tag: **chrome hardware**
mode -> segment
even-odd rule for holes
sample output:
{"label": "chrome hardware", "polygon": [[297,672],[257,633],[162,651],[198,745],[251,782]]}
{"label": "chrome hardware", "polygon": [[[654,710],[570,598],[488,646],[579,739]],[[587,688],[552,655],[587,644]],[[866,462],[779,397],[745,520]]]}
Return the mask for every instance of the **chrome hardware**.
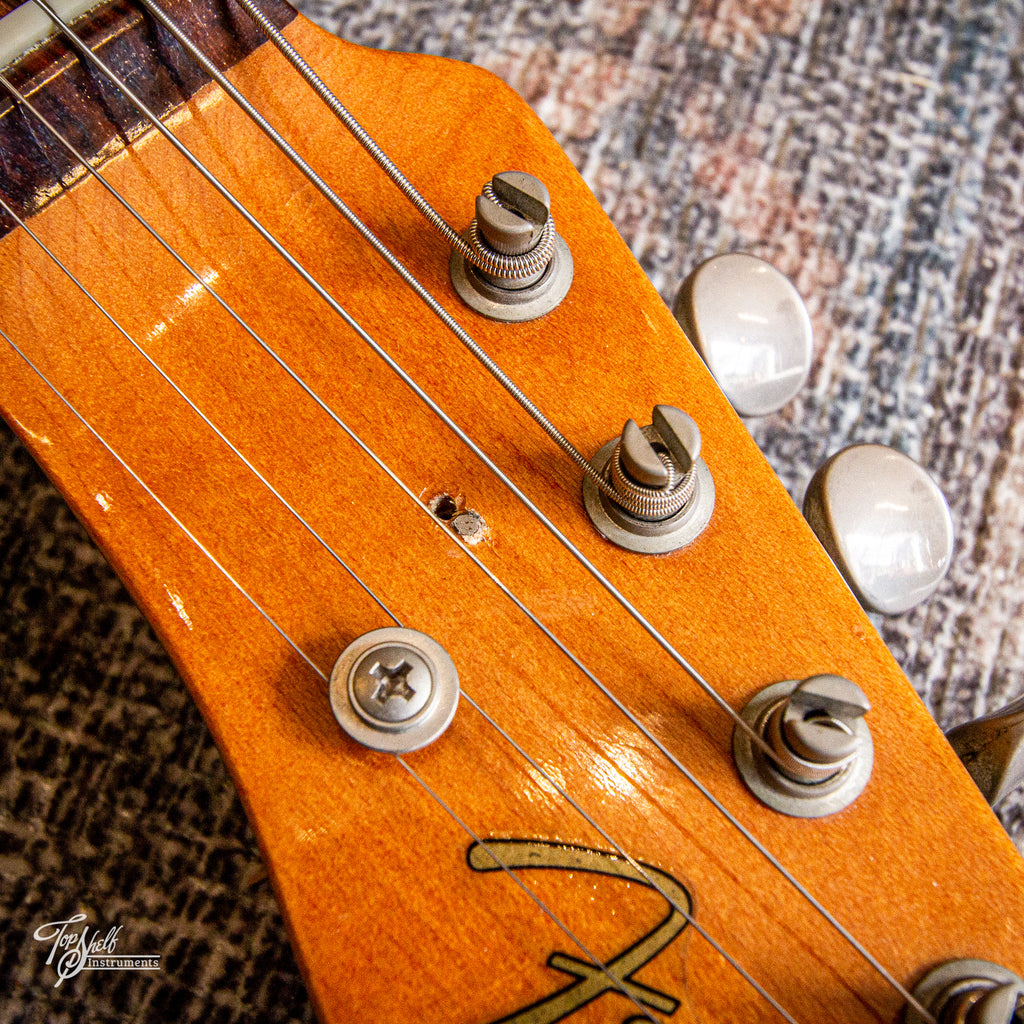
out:
{"label": "chrome hardware", "polygon": [[873,743],[864,715],[871,709],[869,700],[856,684],[838,675],[816,675],[800,682],[788,681],[772,684],[756,695],[740,714],[753,731],[763,737],[777,757],[778,762],[768,757],[752,743],[746,731],[734,729],[732,753],[745,784],[762,802],[776,810],[794,817],[822,817],[844,809],[861,793],[869,780],[873,763]]}
{"label": "chrome hardware", "polygon": [[660,553],[675,550],[692,542],[709,523],[714,504],[714,486],[709,469],[700,457],[701,437],[695,421],[679,409],[659,404],[653,411],[652,424],[641,429],[633,420],[627,420],[621,436],[603,446],[592,461],[592,468],[613,486],[614,498],[601,492],[590,476],[584,479],[583,491],[586,510],[601,534],[621,547],[644,553]]}
{"label": "chrome hardware", "polygon": [[[914,997],[941,1024],[1024,1024],[1024,980],[1007,969],[985,960],[965,959],[947,962],[928,972],[913,990]],[[908,1006],[905,1015],[906,1024],[925,1024],[926,1018],[912,1006]]]}
{"label": "chrome hardware", "polygon": [[427,745],[445,731],[454,716],[459,696],[458,676],[454,664],[444,648],[430,637],[417,631],[398,627],[370,631],[356,639],[341,654],[332,671],[330,681],[330,701],[336,719],[348,735],[363,745],[376,750],[394,753],[407,753]]}
{"label": "chrome hardware", "polygon": [[859,600],[867,609],[893,615],[902,613],[929,597],[945,576],[952,558],[953,530],[949,509],[943,494],[925,471],[909,457],[883,445],[866,444],[848,447],[827,460],[814,475],[805,496],[803,510],[807,521]]}
{"label": "chrome hardware", "polygon": [[673,313],[731,403],[740,416],[761,416],[778,410],[791,400],[805,383],[811,367],[813,340],[811,321],[804,302],[792,283],[772,265],[749,254],[735,253],[713,257],[697,266],[684,280],[673,306]]}
{"label": "chrome hardware", "polygon": [[484,186],[476,201],[476,215],[464,237],[474,255],[473,266],[457,248],[452,251],[449,269],[456,292],[474,310],[492,319],[511,322],[531,320],[543,315],[558,305],[567,293],[572,281],[573,263],[568,248],[556,231],[550,212],[550,196],[544,184],[531,175],[517,171],[508,171],[496,176]]}
{"label": "chrome hardware", "polygon": [[1014,789],[1024,782],[1024,695],[1002,709],[954,728],[947,733],[947,738],[960,759],[990,805],[996,806]]}

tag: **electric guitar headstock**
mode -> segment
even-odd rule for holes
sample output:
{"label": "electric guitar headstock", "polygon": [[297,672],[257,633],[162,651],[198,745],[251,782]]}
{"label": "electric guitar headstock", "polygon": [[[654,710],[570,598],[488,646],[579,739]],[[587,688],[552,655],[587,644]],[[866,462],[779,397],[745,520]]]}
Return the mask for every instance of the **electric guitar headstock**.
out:
{"label": "electric guitar headstock", "polygon": [[[981,978],[989,1014],[1024,969],[1024,864],[721,392],[564,154],[526,104],[487,73],[462,64],[367,50],[337,40],[281,7],[267,11],[295,49],[446,220],[463,230],[476,210],[485,242],[514,259],[517,231],[543,235],[549,209],[562,245],[525,288],[510,269],[451,268],[450,248],[270,44],[212,47],[230,82],[210,83],[148,15],[118,3],[90,24],[101,60],[166,121],[163,135],[94,68],[65,72],[87,115],[72,144],[117,152],[92,174],[63,170],[66,188],[38,189],[38,177],[64,144],[39,120],[48,158],[8,157],[0,277],[4,414],[98,541],[167,646],[219,743],[253,824],[321,1021],[862,1021],[929,1020],[951,979],[928,974],[951,960],[987,960],[1008,974]],[[23,68],[5,124],[41,114],[66,133],[83,112],[52,101],[46,68],[82,60],[50,54]],[[323,178],[311,182],[228,94],[234,86]],[[627,507],[645,487],[679,499],[671,511],[645,515]],[[196,7],[167,6],[187,37],[212,42]],[[376,251],[327,195],[334,192],[393,256]],[[548,305],[496,320],[494,302],[517,308],[530,288]],[[538,426],[536,412],[589,463],[581,468]],[[510,169],[532,178],[499,180],[480,206],[481,186]],[[433,309],[395,267],[406,268],[439,307]],[[530,402],[525,409],[493,371],[497,367]]]}

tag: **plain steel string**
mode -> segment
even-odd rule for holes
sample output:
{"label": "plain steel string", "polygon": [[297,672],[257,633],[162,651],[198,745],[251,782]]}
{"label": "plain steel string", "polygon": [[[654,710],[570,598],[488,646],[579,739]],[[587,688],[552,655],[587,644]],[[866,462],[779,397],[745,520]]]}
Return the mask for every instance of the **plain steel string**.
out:
{"label": "plain steel string", "polygon": [[[308,273],[249,212],[159,120],[135,95],[84,43],[44,0],[33,0],[60,28],[81,53],[113,84],[119,88],[126,97],[243,217],[363,339],[375,352],[481,460],[646,631],[730,716],[734,721],[768,757],[777,762],[779,757],[738,715],[632,604],[596,568],[450,418]],[[748,831],[736,822],[737,827],[804,897],[838,932],[900,995],[917,1008],[921,1005],[826,908]],[[358,221],[362,234],[380,251],[389,251]],[[654,741],[679,768],[681,764],[660,744]],[[403,266],[392,256],[394,263]],[[932,1017],[924,1011],[927,1020]]]}
{"label": "plain steel string", "polygon": [[[318,190],[373,247],[526,411],[613,501],[618,497],[590,464],[548,420],[478,344],[367,227],[294,148],[152,0],[139,0]],[[417,385],[414,390],[552,533],[664,650],[730,714],[734,721],[772,761],[778,762],[778,756],[704,679],[549,520]],[[406,188],[419,195],[319,77],[252,0],[236,0],[290,64],[415,205],[424,212]],[[899,994],[929,1019],[931,1015],[790,873],[735,820],[731,820],[754,844]],[[583,665],[579,666],[598,686],[717,806],[717,801],[641,726],[639,722]],[[404,371],[398,370],[400,378],[409,383]],[[389,356],[384,360],[396,370]]]}
{"label": "plain steel string", "polygon": [[[402,626],[400,620],[378,595],[274,487],[150,356],[135,342],[123,327],[0,197],[0,204],[101,313],[128,341],[231,451],[256,477],[297,521],[396,624]],[[466,700],[555,790],[631,864],[666,901],[684,916],[687,920],[737,971],[743,978],[791,1024],[797,1024],[788,1012],[667,893],[643,869],[639,862],[633,858],[492,718],[465,692]],[[220,304],[241,326],[266,349],[266,343],[252,329],[166,241],[105,179],[101,172],[93,168],[80,152],[0,74],[0,82],[51,131],[104,187]],[[513,602],[579,668],[605,692],[605,687],[536,617],[525,605],[486,568],[457,534],[451,534],[461,548]],[[342,424],[352,440],[415,502],[437,528],[449,535],[429,509],[354,431]]]}
{"label": "plain steel string", "polygon": [[[0,327],[0,335],[53,393],[182,531],[225,578],[314,672],[329,687],[329,678],[275,620],[156,495],[91,425],[69,400],[56,388]],[[467,825],[411,767],[400,754],[393,754],[395,758],[432,798],[470,837],[473,841],[487,850],[489,856],[534,903],[592,962],[608,978],[621,994],[631,1001],[645,1018],[655,1024],[660,1024],[655,1017],[631,995],[624,984],[561,920],[514,872],[471,827]]]}
{"label": "plain steel string", "polygon": [[[300,276],[363,340],[386,364],[517,498],[646,632],[719,706],[762,753],[776,763],[780,763],[780,757],[653,625],[586,557],[458,425],[354,319],[215,176],[162,123],[159,119],[135,94],[84,42],[59,16],[45,0],[33,0],[60,28],[72,43],[130,102]],[[399,268],[405,280],[416,281],[409,272],[353,213],[348,211],[352,224],[395,269]],[[219,85],[222,81],[226,89],[238,92],[213,68]],[[415,287],[427,294],[420,284],[416,282]],[[339,198],[336,203],[347,210]],[[282,138],[281,145],[291,148]]]}
{"label": "plain steel string", "polygon": [[[286,500],[144,351],[1,197],[0,204],[66,275],[192,409],[292,515],[397,625],[400,621],[380,598]],[[544,777],[555,790],[631,864],[666,901],[683,915],[713,948],[717,950],[757,992],[791,1024],[796,1024],[791,1015],[685,910],[649,876],[640,864],[633,858],[496,722],[468,694],[463,694],[471,706]],[[462,550],[487,577],[624,714],[716,808],[735,827],[760,850],[760,846],[745,829],[684,765],[668,752],[572,651],[474,554],[459,536],[451,534]],[[102,175],[85,162],[85,166],[122,204],[234,317],[241,325],[263,345],[263,341],[210,287],[104,179]],[[426,505],[361,438],[335,416],[342,429],[413,501],[439,529],[443,529]],[[0,83],[8,84],[1,74]],[[47,127],[53,128],[39,115]]]}
{"label": "plain steel string", "polygon": [[[164,370],[136,341],[42,240],[32,230],[0,195],[0,208],[7,212],[107,320],[248,469],[284,507],[365,591],[386,613],[387,610],[372,591],[366,587],[341,556],[330,547],[323,538],[189,397]],[[154,236],[223,307],[231,312],[238,323],[259,341],[264,344],[241,318],[220,299],[198,273],[175,253],[167,244],[118,194],[86,160],[84,164],[104,185]],[[0,83],[18,95],[0,73]],[[52,127],[44,120],[47,127]]]}
{"label": "plain steel string", "polygon": [[[114,327],[122,335],[307,531],[367,592],[390,615],[389,611],[344,560],[259,471],[170,377],[141,347],[13,210],[0,196],[0,204]],[[322,406],[323,404],[302,378],[296,376],[277,354],[195,269],[188,264],[160,235],[105,179],[29,102],[0,74],[0,81],[64,143],[107,190],[188,272],[239,324],[269,354]],[[708,790],[663,748],[642,724],[569,648],[480,560],[456,533],[451,535],[474,563],[545,635],[632,722],[648,737],[725,816],[734,827],[741,827]],[[331,417],[361,449],[436,524],[436,519],[429,508],[359,436],[332,411]]]}
{"label": "plain steel string", "polygon": [[[653,743],[704,797],[810,901],[842,935],[844,930],[830,916],[693,774],[652,735],[648,730],[592,672],[469,548],[461,538],[452,532],[451,536],[475,564],[530,621]],[[322,537],[278,492],[132,338],[0,196],[0,205],[17,223],[206,424],[394,622],[400,622],[387,606]],[[639,864],[501,727],[469,696],[469,695],[463,694],[472,707],[505,739],[630,863],[669,904],[679,911],[751,986],[791,1024],[796,1024],[791,1015],[681,907],[651,879]],[[444,529],[428,507],[360,437],[338,417],[333,417],[340,427],[414,502],[431,520],[438,529]],[[293,647],[293,642],[183,525],[186,534]],[[5,334],[6,340],[78,418],[83,418]],[[432,790],[425,786],[431,794],[478,843],[476,836]],[[129,468],[131,474],[178,525],[182,525]],[[87,423],[88,428],[123,465],[123,461]],[[296,647],[297,652],[324,678],[323,673]],[[190,273],[210,292],[209,286],[190,268]],[[403,765],[422,785],[422,780],[403,761]],[[595,959],[595,964],[611,977],[600,961]],[[908,994],[908,1001],[918,1007],[919,1003]],[[924,1009],[925,1019],[936,1023]],[[551,918],[565,930],[557,916]],[[570,935],[586,953],[586,947]]]}

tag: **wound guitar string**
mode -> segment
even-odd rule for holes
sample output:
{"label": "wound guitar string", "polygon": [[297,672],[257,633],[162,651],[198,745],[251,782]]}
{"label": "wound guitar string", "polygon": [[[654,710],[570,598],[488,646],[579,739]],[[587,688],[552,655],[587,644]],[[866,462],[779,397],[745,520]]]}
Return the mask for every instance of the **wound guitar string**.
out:
{"label": "wound guitar string", "polygon": [[[348,315],[331,297],[327,295],[319,285],[280,248],[264,229],[218,181],[189,154],[187,150],[174,139],[159,122],[124,86],[81,42],[68,27],[61,22],[59,18],[55,18],[80,51],[96,66],[100,68],[101,72],[116,85],[120,87],[136,106],[176,147],[188,159],[200,170],[211,184],[215,186],[270,244],[274,245],[278,250],[328,303],[353,326],[361,336],[416,393],[422,397],[450,428],[454,430],[475,453],[484,460],[487,465],[525,502],[534,514],[542,517],[542,515],[490,461],[473,443],[422,391],[379,347]],[[775,858],[770,855],[753,837],[734,822],[755,845],[784,875],[812,904],[819,912],[823,914],[860,953],[882,973],[883,977],[897,988],[907,998],[913,1001],[909,995],[853,937],[850,933],[843,928],[789,873],[785,871]],[[671,652],[676,660],[681,663],[693,674],[692,669],[685,665],[680,658],[653,629],[641,616],[638,620]],[[568,546],[572,547],[545,518],[542,521]],[[615,591],[614,595],[628,610],[632,607]],[[48,11],[51,17],[56,17],[41,0],[35,0],[39,5]],[[585,563],[592,572],[602,579],[589,563]],[[672,761],[677,767],[681,767],[674,757],[668,755]],[[585,562],[582,555],[573,548],[573,552],[577,554],[579,558]],[[718,698],[719,702],[734,714],[728,706]],[[660,745],[659,749],[668,754]],[[621,705],[616,702],[620,709]],[[713,690],[709,691],[714,694]]]}
{"label": "wound guitar string", "polygon": [[[821,909],[820,905],[817,905],[813,899],[804,891],[804,895],[811,899],[812,903],[813,904],[823,913],[824,913],[827,918],[835,924],[834,919],[832,919],[830,915],[827,914],[827,911],[826,913],[822,907]],[[400,377],[402,377],[408,383],[412,383],[408,381],[403,372],[400,371],[400,368],[396,368],[389,359],[382,355],[382,358],[385,358],[385,361],[388,362],[389,365],[392,365],[392,368],[397,370],[395,371],[398,372]],[[372,341],[372,339],[368,339],[365,334],[358,326],[353,323],[350,323],[350,326],[353,326],[353,328],[358,331],[356,332],[360,333],[360,336],[364,337],[364,340],[366,340],[370,341],[371,345],[375,345],[374,344]],[[781,868],[774,859],[769,855],[768,855],[766,851],[755,842],[755,845],[758,845],[758,848],[762,851],[760,852],[765,853],[765,855],[769,856],[769,859],[772,860],[772,863],[775,864]],[[909,996],[899,985],[894,982],[893,983],[898,990],[900,991],[901,995],[903,995],[908,998],[909,998]],[[220,437],[225,440],[225,442],[229,444],[229,445],[236,454],[239,454],[236,449],[232,446],[231,447],[229,442],[226,442],[226,439],[222,437],[224,436],[218,431],[217,432]],[[475,449],[475,447],[472,443],[472,442],[468,442],[468,439],[464,438],[462,439],[466,440],[468,444],[469,443],[470,447],[474,450],[479,454],[481,454],[478,449]],[[246,220],[250,220],[250,224],[252,222],[251,219],[251,217],[246,215],[246,212],[242,211],[244,210],[239,210],[240,214],[241,212],[243,216],[246,216]],[[294,378],[298,379],[294,373],[288,369],[286,365],[282,363],[282,364]],[[796,881],[792,879],[791,876],[786,875],[786,877],[790,879],[793,883],[797,885],[798,889],[801,888],[798,883],[794,882]],[[332,306],[332,308],[334,308],[338,305],[328,298],[329,297],[323,296],[329,299],[328,300]],[[204,282],[201,282],[205,285],[203,286],[206,287],[207,291],[211,292],[211,294],[213,294],[212,289],[210,289],[208,285]],[[467,552],[473,559],[473,560],[479,564],[478,559],[475,558],[475,556],[473,556],[471,552]],[[301,517],[299,517],[298,516],[298,514],[294,512],[294,510],[289,507],[289,511],[290,511],[297,516],[297,518],[300,518],[300,522],[301,521]],[[870,962],[874,963],[877,968],[877,965],[878,967],[877,962],[873,961],[871,957],[869,956],[868,955],[869,962]],[[111,77],[111,80],[115,82],[115,84],[121,85],[120,84],[122,83],[117,82],[117,79],[113,77]],[[730,815],[730,820],[733,820],[733,824],[737,825],[737,827],[740,827],[742,832],[742,827],[738,825],[739,824],[732,819]],[[671,755],[669,755],[675,765],[676,763],[678,767],[682,767],[680,766],[679,766],[677,761],[673,758],[671,758]],[[346,320],[350,320],[349,319],[344,312],[345,311],[340,311],[342,316],[346,316]],[[445,417],[443,416],[444,421],[450,425],[451,425],[449,420]],[[888,977],[884,971],[882,971],[883,975],[884,976],[888,978],[886,979],[892,981],[892,979]],[[277,493],[273,491],[273,487],[269,489],[275,494],[275,496],[281,497],[280,496],[276,494]],[[209,420],[206,420],[206,417],[203,417],[206,422],[212,427],[212,424],[209,423]],[[346,570],[350,571],[347,566],[344,565],[344,563],[342,563],[343,567],[347,569]],[[301,268],[296,267],[297,271],[298,269],[300,273],[304,273],[301,270]],[[839,925],[841,934],[845,934],[842,929]],[[73,34],[68,33],[70,34],[68,35],[72,37],[72,41],[74,41]],[[191,405],[194,410],[195,406],[190,402],[189,401],[190,407]],[[362,585],[365,589],[365,584],[362,584],[362,581],[359,581],[361,586]],[[258,228],[256,229],[259,230],[261,228],[254,224],[253,226]],[[314,282],[310,282],[314,287],[315,289],[316,287]],[[630,716],[634,723],[639,725],[639,723],[636,723],[634,719]],[[260,479],[266,484],[266,481],[261,477]],[[253,334],[253,332],[247,328],[246,329],[250,331],[248,332],[251,334]],[[181,394],[180,389],[175,388],[179,393],[180,394]],[[45,9],[46,4],[40,4],[41,7],[42,5]],[[331,552],[334,557],[337,558],[337,556],[332,552]],[[145,113],[149,117],[148,112],[144,111],[144,115]],[[426,509],[424,505],[424,511],[430,512]],[[653,742],[653,737],[650,737],[648,734],[648,738],[652,739]],[[261,234],[265,234],[265,231],[261,231]],[[221,190],[223,195],[223,190],[221,189],[218,189],[220,192]],[[236,205],[236,209],[237,207],[236,202],[232,204],[235,205]],[[339,308],[335,311],[339,311],[340,310],[340,306]],[[307,523],[303,525],[307,525],[307,528],[309,528]],[[666,751],[662,751],[664,752],[667,754],[669,753]],[[481,568],[485,568],[482,565],[481,563]],[[723,809],[720,806],[719,804],[719,809]],[[556,536],[560,536],[560,535],[556,533]],[[66,26],[61,26],[64,27],[66,31]],[[183,148],[179,146],[178,148],[180,149]],[[281,360],[278,360],[279,363],[281,363]],[[193,160],[189,162],[196,162]],[[309,276],[304,274],[303,274],[303,276]],[[321,538],[317,537],[318,540],[320,540],[320,539]],[[661,748],[660,748],[660,744],[658,749],[663,749]],[[158,127],[161,127],[159,126],[161,125],[157,124]],[[306,388],[307,391],[310,391],[308,390],[310,389]],[[228,196],[225,196],[225,198],[228,198]],[[229,197],[229,201],[233,201],[230,199]],[[460,436],[463,436],[461,433],[460,434]],[[375,346],[375,351],[377,350]],[[413,390],[419,390],[417,389],[413,388],[415,389]],[[339,423],[339,425],[344,425]],[[243,457],[243,462],[245,461]],[[751,837],[747,836],[749,837],[747,838],[753,838]],[[269,487],[269,484],[266,485]],[[216,430],[216,428],[212,428],[214,429]],[[322,540],[321,541],[321,543],[323,543]],[[210,183],[213,184],[213,182]],[[242,322],[240,321],[239,321],[240,323]],[[244,323],[243,326],[245,326]],[[254,335],[253,335],[254,337],[256,336]],[[184,395],[181,396],[184,397]],[[197,410],[196,410],[197,412],[199,411]],[[247,465],[249,464],[247,463],[246,463]],[[459,546],[464,546],[462,545],[461,545]],[[487,571],[486,568],[485,571]],[[623,709],[621,710],[626,710],[624,709]],[[855,945],[856,947],[856,942]]]}
{"label": "wound guitar string", "polygon": [[[781,763],[779,756],[623,594],[585,556],[449,416],[359,324],[215,176],[163,124],[159,119],[100,58],[95,55],[45,0],[32,0],[52,18],[78,50],[109,81],[120,90],[129,101],[232,206],[335,312],[345,320],[386,364],[518,499],[559,542],[658,644],[726,713],[732,721],[764,754],[777,763]],[[332,203],[430,308],[441,317],[446,326],[456,325],[460,339],[483,351],[400,262],[302,160],[301,168],[320,191],[330,192]],[[208,71],[251,118],[256,112],[218,70],[209,64]],[[272,132],[275,143],[298,162],[302,158],[260,117],[262,130]],[[520,394],[519,389],[509,382],[509,387]]]}

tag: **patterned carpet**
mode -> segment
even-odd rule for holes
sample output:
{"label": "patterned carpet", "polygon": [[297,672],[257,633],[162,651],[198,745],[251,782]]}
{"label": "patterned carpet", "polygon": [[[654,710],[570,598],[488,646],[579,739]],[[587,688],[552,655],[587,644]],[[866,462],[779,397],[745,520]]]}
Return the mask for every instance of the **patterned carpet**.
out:
{"label": "patterned carpet", "polygon": [[[302,9],[347,39],[377,47],[441,54],[489,67],[521,92],[555,133],[667,301],[695,262],[737,248],[765,257],[790,276],[808,301],[817,336],[809,385],[784,411],[749,426],[796,501],[823,458],[854,440],[891,444],[925,464],[950,500],[957,537],[953,568],[935,597],[909,614],[877,623],[889,647],[936,718],[946,728],[1024,693],[1022,545],[1024,541],[1024,1],[834,3],[811,0],[602,0],[467,0],[310,2]],[[108,566],[18,444],[4,431],[0,451],[0,978],[0,1022],[311,1021],[312,1015],[245,817],[206,729],[162,651]],[[160,975],[121,971],[74,979],[56,990],[31,932],[54,911],[75,910],[126,925],[125,946],[164,957]],[[1003,810],[1004,823],[1024,852],[1024,813],[1019,796]]]}

